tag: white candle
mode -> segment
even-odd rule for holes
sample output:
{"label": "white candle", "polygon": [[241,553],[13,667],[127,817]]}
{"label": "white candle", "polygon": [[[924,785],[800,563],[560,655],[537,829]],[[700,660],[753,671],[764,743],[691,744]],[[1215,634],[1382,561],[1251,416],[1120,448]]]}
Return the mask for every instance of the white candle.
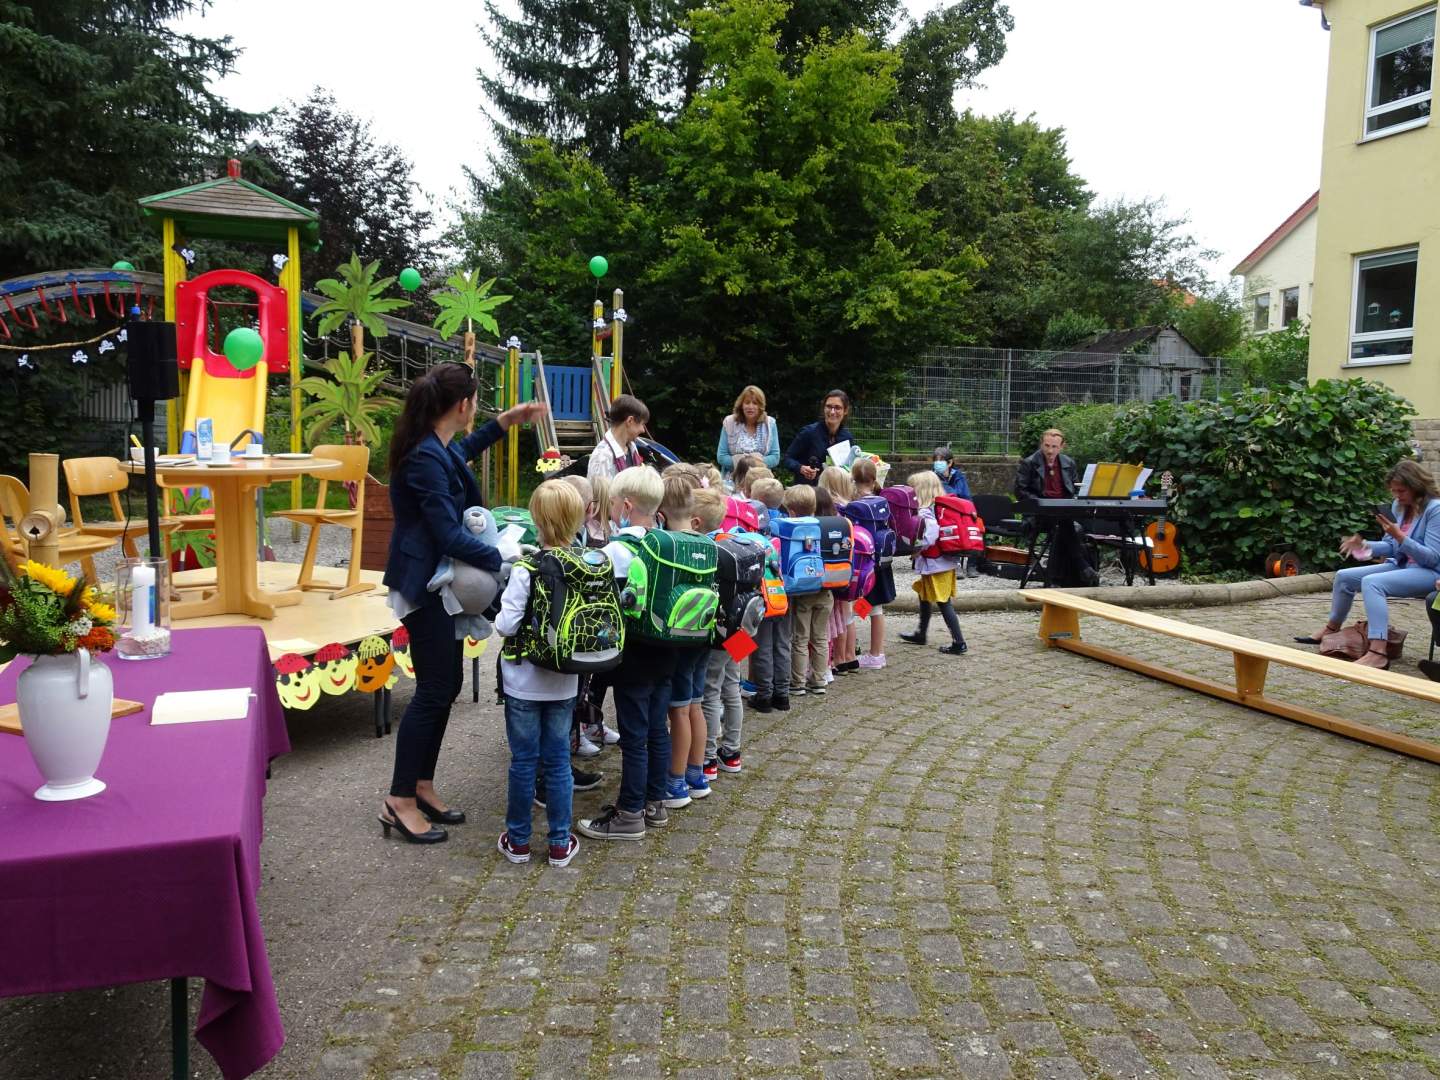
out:
{"label": "white candle", "polygon": [[156,579],[156,573],[153,568],[146,566],[134,566],[131,571],[132,594],[131,598],[132,616],[132,635],[138,638],[142,638],[149,634],[153,627],[151,599]]}

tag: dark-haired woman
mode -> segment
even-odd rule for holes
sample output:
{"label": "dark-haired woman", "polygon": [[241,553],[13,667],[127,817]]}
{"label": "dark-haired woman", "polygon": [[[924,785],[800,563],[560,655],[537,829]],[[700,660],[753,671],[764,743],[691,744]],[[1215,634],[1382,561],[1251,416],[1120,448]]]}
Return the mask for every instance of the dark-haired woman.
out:
{"label": "dark-haired woman", "polygon": [[[792,471],[799,482],[815,486],[827,462],[827,453],[832,446],[842,442],[853,442],[853,437],[844,424],[850,410],[850,399],[844,391],[837,389],[826,394],[822,402],[822,419],[801,429],[794,438],[784,458],[784,465]],[[848,470],[849,460],[837,463]]]}
{"label": "dark-haired woman", "polygon": [[607,415],[609,430],[590,456],[586,477],[594,488],[598,481],[606,486],[622,469],[644,464],[635,441],[643,434],[650,418],[648,407],[640,400],[629,394],[621,394],[614,399]]}
{"label": "dark-haired woman", "polygon": [[502,561],[499,552],[462,527],[465,508],[481,504],[481,494],[468,461],[501,439],[511,425],[532,421],[546,412],[544,403],[520,404],[463,436],[475,419],[477,384],[473,370],[464,364],[444,363],[431,369],[412,384],[393,432],[389,455],[390,493],[395,522],[384,579],[392,608],[409,631],[416,689],[397,730],[392,784],[379,819],[387,835],[394,827],[410,842],[436,843],[448,837],[441,825],[463,823],[464,813],[447,807],[432,783],[451,707],[461,688],[463,673],[463,638],[456,638],[454,618],[446,613],[439,594],[426,589],[442,555],[458,559],[482,569],[499,570]]}

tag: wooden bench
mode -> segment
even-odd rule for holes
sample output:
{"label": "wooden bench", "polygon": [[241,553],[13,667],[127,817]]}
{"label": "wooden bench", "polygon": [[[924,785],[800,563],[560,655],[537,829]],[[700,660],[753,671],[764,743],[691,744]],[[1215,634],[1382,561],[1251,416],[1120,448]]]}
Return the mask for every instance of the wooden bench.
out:
{"label": "wooden bench", "polygon": [[[1039,635],[1047,647],[1058,647],[1225,700],[1428,761],[1440,764],[1440,745],[1268,698],[1264,692],[1267,670],[1272,663],[1401,694],[1440,705],[1440,683],[1368,667],[1196,625],[1055,590],[1023,593],[1025,600],[1042,606]],[[1080,618],[1082,614],[1233,653],[1235,676],[1234,687],[1148,662],[1081,639]]]}

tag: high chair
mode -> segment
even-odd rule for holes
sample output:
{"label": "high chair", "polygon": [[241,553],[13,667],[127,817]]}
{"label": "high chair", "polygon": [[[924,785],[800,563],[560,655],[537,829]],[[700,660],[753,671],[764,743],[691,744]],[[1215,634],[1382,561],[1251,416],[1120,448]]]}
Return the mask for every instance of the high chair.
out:
{"label": "high chair", "polygon": [[[83,535],[105,538],[111,543],[120,543],[124,554],[132,558],[140,557],[134,540],[147,535],[147,523],[142,502],[140,517],[127,519],[118,494],[127,489],[130,475],[122,470],[120,461],[113,457],[66,458],[62,463],[68,491],[71,518],[77,532]],[[84,521],[80,498],[107,495],[112,516],[109,521]],[[163,536],[169,536],[181,528],[181,522],[176,519],[161,517],[158,529]],[[87,556],[81,559],[82,566],[93,581],[94,572],[93,561]],[[162,552],[153,552],[151,557],[162,558]]]}
{"label": "high chair", "polygon": [[[30,500],[29,490],[23,481],[11,475],[0,475],[0,525],[4,525],[0,538],[0,553],[15,572],[28,557],[28,547],[19,532],[19,522],[29,512]],[[91,583],[95,583],[92,556],[113,546],[114,539],[82,535],[71,527],[62,531],[58,541],[60,550],[59,562],[63,565],[82,559]]]}
{"label": "high chair", "polygon": [[[318,494],[315,509],[278,510],[270,516],[309,525],[310,531],[297,585],[301,590],[329,591],[332,599],[358,594],[375,588],[374,583],[361,583],[359,579],[364,519],[364,493],[370,453],[367,446],[326,444],[314,447],[313,454],[316,458],[340,461],[342,466],[339,471],[330,471],[318,477]],[[352,536],[346,583],[342,586],[313,580],[320,530],[323,525],[335,525],[351,530]],[[349,510],[331,509],[326,507],[327,489],[330,482],[351,483],[355,485],[355,507]]]}

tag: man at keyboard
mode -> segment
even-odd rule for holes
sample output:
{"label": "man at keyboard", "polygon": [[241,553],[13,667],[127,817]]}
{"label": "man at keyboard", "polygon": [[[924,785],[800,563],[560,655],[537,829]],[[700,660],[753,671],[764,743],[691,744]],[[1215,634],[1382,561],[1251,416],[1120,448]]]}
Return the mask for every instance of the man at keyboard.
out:
{"label": "man at keyboard", "polygon": [[[1053,428],[1044,432],[1038,449],[1018,464],[1015,485],[1015,494],[1018,499],[1075,498],[1077,491],[1075,460],[1063,453],[1065,438],[1061,430]],[[1056,586],[1092,586],[1098,584],[1098,576],[1086,553],[1081,524],[1074,519],[1056,518],[1048,526],[1055,531],[1050,554],[1052,569],[1051,579]],[[1038,528],[1038,523],[1031,521],[1027,527]]]}

